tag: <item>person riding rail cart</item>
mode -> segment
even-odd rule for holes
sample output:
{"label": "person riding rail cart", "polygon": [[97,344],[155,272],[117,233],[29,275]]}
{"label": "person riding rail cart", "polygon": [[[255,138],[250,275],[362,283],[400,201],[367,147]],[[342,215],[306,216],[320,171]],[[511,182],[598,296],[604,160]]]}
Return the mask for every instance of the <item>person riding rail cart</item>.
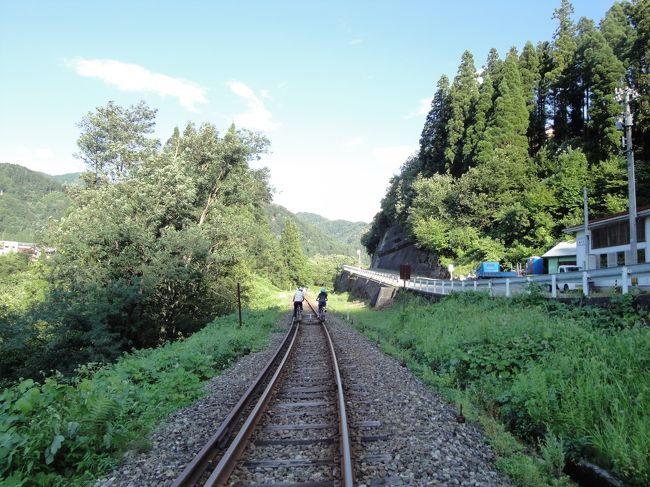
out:
{"label": "person riding rail cart", "polygon": [[299,287],[294,295],[293,300],[294,307],[293,316],[294,318],[297,317],[298,310],[299,308],[302,313],[302,308],[303,310],[302,304],[304,300],[304,291],[303,287]]}
{"label": "person riding rail cart", "polygon": [[326,288],[320,288],[320,292],[317,297],[318,305],[318,313],[319,317],[322,317],[325,310],[327,300],[328,296]]}

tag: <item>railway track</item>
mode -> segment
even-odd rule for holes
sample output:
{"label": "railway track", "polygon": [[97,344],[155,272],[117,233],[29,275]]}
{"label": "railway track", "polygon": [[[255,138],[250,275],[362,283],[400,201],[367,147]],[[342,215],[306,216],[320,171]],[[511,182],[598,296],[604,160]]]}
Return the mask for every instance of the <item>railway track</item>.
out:
{"label": "railway track", "polygon": [[316,487],[335,486],[351,487],[354,483],[349,430],[341,377],[331,337],[324,323],[318,321],[313,306],[306,300],[311,313],[305,310],[300,321],[294,319],[280,347],[264,369],[208,442],[174,482],[172,487],[238,485],[259,486],[269,484],[288,486]]}

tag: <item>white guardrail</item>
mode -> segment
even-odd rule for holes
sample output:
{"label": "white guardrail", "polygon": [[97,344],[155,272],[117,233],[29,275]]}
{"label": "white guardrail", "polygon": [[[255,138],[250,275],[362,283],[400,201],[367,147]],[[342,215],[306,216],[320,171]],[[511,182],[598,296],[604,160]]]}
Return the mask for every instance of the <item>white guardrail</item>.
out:
{"label": "white guardrail", "polygon": [[627,294],[632,287],[650,290],[650,263],[635,265],[547,275],[536,275],[512,278],[501,278],[469,280],[448,280],[434,279],[414,276],[408,280],[400,280],[398,272],[394,271],[377,269],[373,270],[344,265],[344,270],[396,287],[403,287],[427,293],[448,295],[453,292],[474,291],[486,291],[495,296],[504,296],[508,297],[525,291],[530,283],[535,283],[540,285],[554,298],[561,294],[565,294],[570,291],[580,291],[587,297],[591,291],[607,289],[617,289],[623,294]]}

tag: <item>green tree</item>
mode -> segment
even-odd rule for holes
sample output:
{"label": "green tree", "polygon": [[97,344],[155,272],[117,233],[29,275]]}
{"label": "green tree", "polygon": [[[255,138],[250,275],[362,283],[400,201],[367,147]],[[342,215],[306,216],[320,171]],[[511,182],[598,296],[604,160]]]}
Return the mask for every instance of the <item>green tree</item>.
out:
{"label": "green tree", "polygon": [[447,172],[458,177],[462,172],[463,164],[462,165],[463,147],[470,118],[470,111],[478,96],[478,80],[473,55],[468,51],[464,51],[458,71],[450,90],[449,99],[449,119],[447,125],[447,143],[444,153]]}
{"label": "green tree", "polygon": [[493,103],[494,93],[494,89],[492,79],[488,71],[483,77],[479,92],[479,96],[472,108],[465,142],[463,145],[463,157],[464,161],[463,168],[465,172],[476,164],[479,147],[480,142],[484,136],[488,121],[492,115],[494,107]]}
{"label": "green tree", "polygon": [[87,185],[95,185],[106,182],[115,182],[129,175],[138,165],[154,154],[159,144],[157,140],[147,137],[154,131],[156,110],[149,108],[144,101],[125,109],[111,101],[104,107],[97,107],[95,112],[89,112],[78,125],[82,132],[77,142],[80,151],[74,155],[83,160],[88,169],[88,173],[83,176]]}
{"label": "green tree", "polygon": [[597,215],[603,215],[626,211],[628,208],[627,185],[627,164],[625,158],[621,157],[612,157],[612,158],[602,161],[592,166],[589,176],[590,178],[590,210]]}
{"label": "green tree", "polygon": [[584,143],[585,151],[589,159],[593,161],[603,160],[619,153],[620,133],[616,128],[615,123],[621,112],[621,104],[615,100],[616,90],[621,87],[625,72],[622,62],[616,58],[612,49],[603,36],[595,27],[592,21],[582,18],[579,23],[578,48],[576,52],[576,65],[581,72],[583,83],[584,96],[587,122],[584,134]]}
{"label": "green tree", "polygon": [[303,285],[310,281],[310,277],[308,274],[308,265],[307,260],[302,251],[298,229],[295,223],[291,220],[287,220],[279,242],[279,248],[282,260],[289,280],[289,284],[294,285]]}
{"label": "green tree", "polygon": [[553,37],[553,69],[546,74],[551,86],[551,96],[553,111],[553,125],[555,138],[562,140],[571,136],[570,121],[571,112],[578,117],[582,114],[579,106],[575,107],[576,97],[580,103],[580,95],[576,96],[576,80],[572,75],[570,68],[577,47],[576,38],[576,27],[570,16],[575,12],[570,0],[561,0],[561,6],[554,11],[552,18],[558,21],[558,26]]}
{"label": "green tree", "polygon": [[627,2],[620,2],[616,1],[606,13],[605,17],[600,21],[600,31],[605,38],[619,60],[629,63],[633,47],[636,41],[637,33],[631,22],[630,15],[630,9],[631,5]]}
{"label": "green tree", "polygon": [[518,66],[518,61],[515,53],[510,53],[503,64],[503,74],[496,92],[496,98],[493,113],[487,124],[484,135],[478,144],[477,155],[478,162],[490,159],[497,148],[509,148],[510,153],[520,153],[521,163],[526,164],[528,148],[528,142],[526,136],[529,120],[529,116],[523,91]]}
{"label": "green tree", "polygon": [[529,114],[529,123],[527,133],[529,144],[529,152],[532,156],[536,151],[539,138],[540,124],[543,132],[544,124],[542,119],[542,124],[538,123],[537,98],[540,93],[541,69],[538,51],[529,40],[525,45],[519,58],[519,69],[522,81],[522,91],[525,98]]}
{"label": "green tree", "polygon": [[646,0],[632,0],[629,9],[631,22],[636,32],[630,53],[628,69],[630,74],[631,86],[640,94],[633,104],[633,109],[635,116],[634,135],[639,191],[638,200],[639,204],[650,203],[650,191],[642,189],[650,187],[650,3]]}
{"label": "green tree", "polygon": [[444,150],[447,144],[447,125],[449,118],[449,93],[450,91],[449,80],[446,75],[442,75],[437,84],[437,89],[432,101],[430,110],[427,116],[420,138],[420,145],[419,158],[422,164],[423,169],[427,174],[442,173],[445,171],[444,159]]}
{"label": "green tree", "polygon": [[557,217],[561,224],[568,226],[579,222],[581,218],[583,206],[583,187],[587,185],[588,179],[588,165],[586,157],[582,150],[578,149],[569,149],[560,153],[557,157],[556,161],[557,165],[553,174],[548,181],[550,187],[553,191],[556,199],[558,203],[557,208]]}
{"label": "green tree", "polygon": [[539,61],[539,81],[535,93],[535,109],[531,121],[528,134],[530,142],[531,154],[537,154],[547,141],[547,125],[549,118],[549,105],[551,97],[551,91],[552,85],[551,81],[553,66],[553,53],[551,44],[547,41],[538,43],[536,50]]}

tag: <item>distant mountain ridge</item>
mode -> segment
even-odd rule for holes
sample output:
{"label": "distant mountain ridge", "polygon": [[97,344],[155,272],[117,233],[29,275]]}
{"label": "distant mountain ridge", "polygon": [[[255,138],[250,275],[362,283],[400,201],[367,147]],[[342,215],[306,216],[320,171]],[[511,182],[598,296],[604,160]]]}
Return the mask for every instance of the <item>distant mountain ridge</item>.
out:
{"label": "distant mountain ridge", "polygon": [[330,220],[317,214],[305,212],[297,212],[296,217],[303,221],[312,225],[324,233],[347,245],[357,246],[356,248],[364,249],[358,245],[362,236],[369,228],[369,224],[364,222],[353,222],[339,219],[335,220]]}
{"label": "distant mountain ridge", "polygon": [[357,249],[361,249],[365,257],[365,251],[360,242],[360,236],[368,225],[362,222],[349,222],[341,220],[331,221],[319,215],[301,212],[295,215],[281,205],[271,204],[267,210],[270,218],[271,229],[274,234],[280,235],[287,219],[292,218],[296,224],[301,235],[303,250],[307,256],[322,255],[345,255],[357,258]]}
{"label": "distant mountain ridge", "polygon": [[[80,173],[71,173],[55,176],[31,170],[17,164],[0,163],[0,240],[7,240],[29,242],[39,242],[50,218],[59,220],[71,202],[65,194],[65,186],[78,183]],[[360,242],[361,236],[368,227],[367,223],[338,220],[333,221],[316,214],[302,212],[295,215],[282,206],[272,204],[267,208],[272,232],[279,236],[287,220],[292,219],[298,227],[304,252],[307,256],[322,255],[345,255],[357,258],[357,249],[362,249],[362,261],[366,261],[365,249]]]}
{"label": "distant mountain ridge", "polygon": [[64,185],[77,184],[79,180],[82,173],[80,172],[76,172],[72,173],[68,173],[59,175],[50,176],[52,175],[47,175],[47,176]]}

